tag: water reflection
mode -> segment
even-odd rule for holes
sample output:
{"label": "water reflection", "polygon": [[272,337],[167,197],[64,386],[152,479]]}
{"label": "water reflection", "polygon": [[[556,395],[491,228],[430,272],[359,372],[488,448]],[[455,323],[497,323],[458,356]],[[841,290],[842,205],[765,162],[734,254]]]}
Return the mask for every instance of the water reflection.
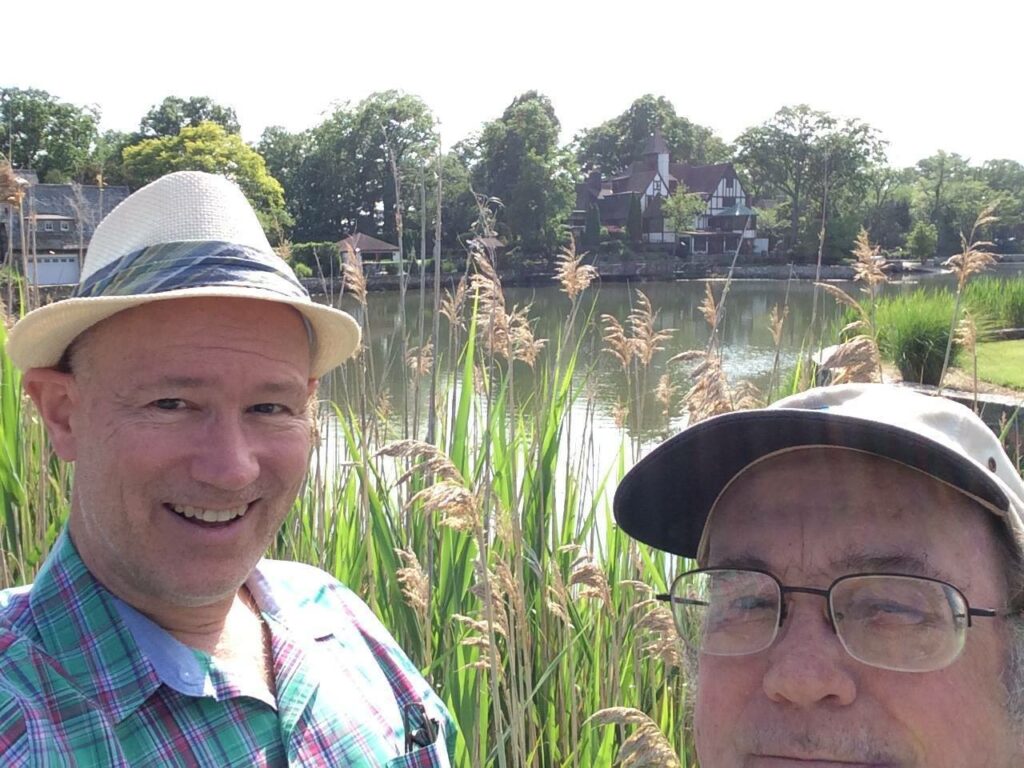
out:
{"label": "water reflection", "polygon": [[[710,330],[699,309],[705,294],[705,281],[688,281],[596,284],[584,293],[578,322],[580,353],[575,385],[584,398],[593,398],[596,428],[616,430],[613,414],[621,403],[638,409],[636,387],[623,371],[617,359],[605,350],[599,317],[608,314],[623,323],[635,305],[637,288],[648,296],[657,314],[656,328],[673,330],[671,337],[655,355],[643,384],[643,411],[627,418],[628,430],[643,442],[656,441],[681,426],[679,399],[690,385],[687,364],[667,366],[668,359],[681,352],[706,347]],[[826,343],[832,343],[842,312],[833,299],[819,292],[815,311],[815,288],[811,282],[756,280],[738,280],[731,284],[719,333],[725,371],[731,383],[746,379],[763,390],[768,388],[776,362],[776,348],[769,326],[769,315],[774,307],[788,310],[778,348],[776,382],[784,382],[800,356],[814,351],[809,347],[820,335],[808,333],[815,313]],[[379,389],[387,389],[393,408],[400,410],[404,397],[413,398],[409,371],[401,359],[402,329],[398,292],[370,293],[365,311],[345,296],[340,305],[366,322],[368,348]],[[525,407],[539,378],[551,372],[558,339],[570,310],[570,302],[553,281],[551,285],[506,288],[507,307],[529,305],[536,337],[549,340],[535,370],[517,362],[515,373],[516,407]],[[419,346],[419,329],[429,336],[433,321],[429,287],[421,310],[417,286],[411,285],[405,300],[405,342],[408,347]],[[434,348],[440,371],[450,374],[459,367],[453,363],[465,338],[465,331],[457,333],[457,350],[449,349],[450,323],[442,317],[440,339]],[[891,283],[882,289],[890,293],[953,284],[949,274]],[[662,373],[668,373],[678,390],[667,415],[652,393]],[[423,438],[422,417],[426,407],[426,379],[417,392],[421,425],[414,433]],[[1024,272],[1024,265],[1004,266],[993,273],[1012,277]],[[838,286],[859,298],[859,285],[840,281]],[[725,281],[710,281],[717,300],[721,298]],[[343,396],[336,383],[328,395],[337,400]],[[457,390],[458,380],[449,382],[447,388]]]}

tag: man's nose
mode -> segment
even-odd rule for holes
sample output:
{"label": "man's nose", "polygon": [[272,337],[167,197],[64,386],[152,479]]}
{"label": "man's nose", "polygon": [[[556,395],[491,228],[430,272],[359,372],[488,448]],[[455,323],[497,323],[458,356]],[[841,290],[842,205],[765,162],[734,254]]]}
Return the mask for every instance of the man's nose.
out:
{"label": "man's nose", "polygon": [[856,682],[853,675],[853,662],[832,629],[826,612],[822,610],[821,600],[810,596],[794,596],[789,599],[788,611],[775,643],[768,649],[769,661],[763,680],[763,687],[767,696],[774,701],[804,708],[822,704],[845,706],[852,704],[857,694]]}
{"label": "man's nose", "polygon": [[203,484],[224,490],[239,491],[254,483],[259,476],[260,469],[255,442],[249,434],[243,421],[244,415],[219,415],[209,419],[201,435],[202,445],[195,446],[192,464],[192,477]]}

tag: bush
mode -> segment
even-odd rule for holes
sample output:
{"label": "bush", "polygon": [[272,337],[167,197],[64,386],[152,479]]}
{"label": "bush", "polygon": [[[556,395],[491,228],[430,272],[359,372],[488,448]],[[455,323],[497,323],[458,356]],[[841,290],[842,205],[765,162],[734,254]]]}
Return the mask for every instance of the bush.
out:
{"label": "bush", "polygon": [[[948,342],[955,301],[949,290],[933,291],[919,291],[879,300],[874,309],[879,348],[881,355],[895,363],[905,381],[938,386]],[[954,340],[952,355],[956,354],[958,346]]]}
{"label": "bush", "polygon": [[1002,280],[990,277],[982,277],[968,283],[964,296],[964,302],[981,325],[998,328],[1024,328],[1024,277]]}

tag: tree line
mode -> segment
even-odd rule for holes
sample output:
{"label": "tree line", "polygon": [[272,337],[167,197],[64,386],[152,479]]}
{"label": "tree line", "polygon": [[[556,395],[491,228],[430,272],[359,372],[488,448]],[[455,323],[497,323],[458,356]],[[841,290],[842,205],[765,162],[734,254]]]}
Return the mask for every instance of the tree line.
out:
{"label": "tree line", "polygon": [[827,259],[848,255],[861,226],[884,250],[922,257],[952,255],[980,209],[995,202],[998,219],[987,234],[999,251],[1019,253],[1024,235],[1024,165],[1008,158],[975,163],[953,152],[939,152],[903,169],[891,166],[886,159],[886,141],[871,124],[799,105],[783,107],[765,122],[746,129],[730,143],[683,116],[664,97],[641,95],[621,114],[560,144],[560,123],[551,100],[534,90],[516,96],[502,113],[440,154],[435,115],[419,97],[393,90],[375,93],[360,102],[336,105],[315,127],[294,133],[277,126],[267,128],[254,146],[243,142],[235,110],[205,97],[168,97],[141,116],[136,132],[101,131],[98,107],[73,105],[39,89],[0,88],[0,150],[16,168],[32,168],[42,181],[142,185],[170,170],[192,169],[226,173],[236,179],[254,205],[274,242],[333,242],[357,230],[395,243],[401,230],[407,252],[416,252],[424,226],[432,244],[438,184],[441,188],[441,245],[447,251],[459,250],[485,211],[500,237],[512,247],[510,258],[551,258],[567,238],[566,222],[575,203],[575,185],[593,170],[609,176],[624,172],[638,159],[649,136],[659,127],[677,164],[734,163],[758,211],[758,228],[770,237],[775,251],[797,260],[813,260],[821,247]]}

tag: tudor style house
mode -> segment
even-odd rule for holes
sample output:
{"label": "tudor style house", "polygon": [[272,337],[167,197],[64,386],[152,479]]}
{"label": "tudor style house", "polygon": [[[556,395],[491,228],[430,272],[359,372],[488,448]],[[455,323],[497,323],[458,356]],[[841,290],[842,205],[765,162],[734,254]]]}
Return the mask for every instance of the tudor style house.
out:
{"label": "tudor style house", "polygon": [[[641,157],[622,175],[604,179],[596,170],[582,183],[577,185],[577,197],[572,219],[573,229],[582,230],[588,212],[594,205],[599,210],[602,225],[612,230],[625,228],[634,196],[639,198],[643,228],[643,241],[649,243],[677,243],[685,254],[726,254],[734,252],[738,244],[743,254],[762,254],[768,251],[768,240],[757,236],[757,215],[731,163],[697,166],[672,163],[668,146],[657,129],[645,146]],[[696,217],[690,228],[678,232],[671,230],[662,212],[661,201],[680,189],[680,184],[689,192],[699,194],[706,204],[704,212]]]}
{"label": "tudor style house", "polygon": [[[33,171],[13,170],[23,191],[21,211],[15,201],[0,201],[0,262],[10,253],[15,265],[25,264],[28,280],[37,285],[65,285],[78,283],[82,259],[97,224],[130,193],[128,187],[39,183]],[[21,227],[23,219],[25,228],[24,236]],[[25,248],[24,261],[22,254],[23,243]]]}

